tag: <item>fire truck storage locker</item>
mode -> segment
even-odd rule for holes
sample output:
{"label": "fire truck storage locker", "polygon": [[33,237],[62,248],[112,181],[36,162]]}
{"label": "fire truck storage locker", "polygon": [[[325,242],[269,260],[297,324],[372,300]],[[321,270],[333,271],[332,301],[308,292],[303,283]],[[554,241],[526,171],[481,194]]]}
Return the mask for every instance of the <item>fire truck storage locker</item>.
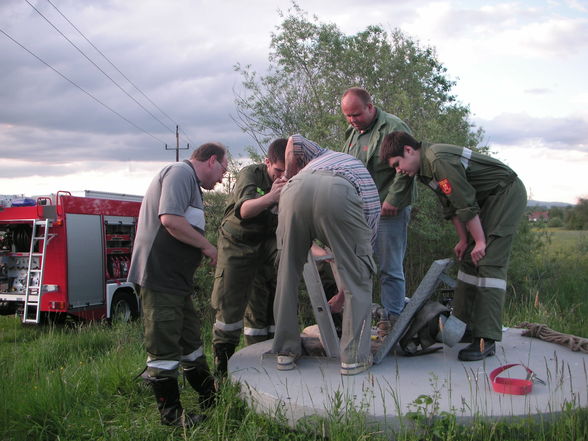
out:
{"label": "fire truck storage locker", "polygon": [[105,281],[104,276],[104,249],[101,216],[97,215],[74,214],[66,213],[68,276],[68,297],[70,308],[76,308],[104,304]]}

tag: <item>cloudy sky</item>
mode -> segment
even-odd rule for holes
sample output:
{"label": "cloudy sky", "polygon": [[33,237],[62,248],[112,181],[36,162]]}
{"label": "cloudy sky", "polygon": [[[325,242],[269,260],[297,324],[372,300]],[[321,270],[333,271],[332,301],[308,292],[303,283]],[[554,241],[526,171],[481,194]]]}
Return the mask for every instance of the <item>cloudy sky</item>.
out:
{"label": "cloudy sky", "polygon": [[[181,126],[181,146],[215,140],[226,143],[236,157],[252,142],[234,125],[234,89],[240,86],[240,76],[232,70],[235,63],[250,64],[260,73],[266,68],[270,34],[281,21],[278,10],[287,11],[290,0],[0,0],[0,194],[41,194],[63,190],[78,191],[86,189],[141,194],[161,165],[175,160],[175,151],[166,151],[164,145],[175,146],[175,123]],[[486,129],[486,141],[497,156],[519,172],[533,200],[571,202],[588,195],[588,0],[473,1],[387,0],[297,0],[302,9],[328,23],[335,23],[344,33],[353,34],[371,24],[400,29],[423,44],[435,47],[440,61],[447,67],[449,77],[458,82],[454,90],[460,101],[470,106],[474,123]],[[91,45],[99,49],[114,65],[105,60]]]}

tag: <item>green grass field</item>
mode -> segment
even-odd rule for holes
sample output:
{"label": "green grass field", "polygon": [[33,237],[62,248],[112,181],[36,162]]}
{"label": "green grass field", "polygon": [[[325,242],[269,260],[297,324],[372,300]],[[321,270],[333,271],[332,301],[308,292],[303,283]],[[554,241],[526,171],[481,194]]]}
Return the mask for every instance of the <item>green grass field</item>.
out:
{"label": "green grass field", "polygon": [[[319,440],[327,432],[332,440],[385,440],[381,433],[368,431],[361,414],[352,410],[338,414],[312,431],[293,431],[283,425],[279,414],[271,418],[257,414],[238,397],[238,388],[233,385],[224,385],[218,406],[209,412],[209,419],[197,428],[187,431],[160,426],[150,389],[134,377],[141,371],[145,358],[141,345],[141,323],[112,326],[105,324],[79,324],[68,327],[24,327],[15,317],[0,317],[0,366],[3,372],[0,384],[0,440],[7,440],[248,440]],[[452,415],[443,415],[435,420],[414,415],[410,428],[398,433],[397,440],[426,440],[581,440],[588,435],[588,413],[570,406],[553,422],[543,422],[529,419],[512,424],[479,421],[468,427],[457,426]],[[197,399],[190,387],[183,387],[182,399],[185,406],[195,410]]]}
{"label": "green grass field", "polygon": [[564,253],[575,253],[582,249],[585,251],[588,244],[588,231],[582,231],[566,230],[559,228],[546,228],[546,232],[550,235],[549,247],[549,251],[553,253],[563,252]]}
{"label": "green grass field", "polygon": [[[331,440],[386,440],[381,433],[368,431],[360,413],[352,411],[337,415],[311,431],[293,431],[286,427],[278,414],[271,418],[257,414],[239,398],[237,386],[224,384],[218,406],[209,412],[209,419],[197,428],[187,431],[160,426],[151,390],[134,377],[141,372],[145,362],[140,322],[110,326],[106,323],[77,323],[66,326],[23,326],[17,317],[1,316],[0,321],[0,440],[176,440],[318,440],[328,433]],[[527,279],[523,289],[512,294],[505,309],[505,324],[512,326],[523,321],[545,323],[554,330],[588,337],[588,303],[585,298],[588,291],[588,250],[581,245],[586,238],[580,232],[552,231],[550,244],[540,255],[527,257],[525,267],[520,270]],[[451,415],[440,415],[436,418],[416,418],[412,425],[396,434],[398,440],[525,440],[529,441],[562,440],[574,441],[588,439],[588,411],[570,405],[553,421],[532,420],[507,423],[478,421],[467,427],[458,426]],[[197,398],[189,386],[181,392],[184,406],[193,409],[197,407]],[[204,341],[210,342],[210,323],[204,323]],[[211,353],[209,343],[206,352]]]}

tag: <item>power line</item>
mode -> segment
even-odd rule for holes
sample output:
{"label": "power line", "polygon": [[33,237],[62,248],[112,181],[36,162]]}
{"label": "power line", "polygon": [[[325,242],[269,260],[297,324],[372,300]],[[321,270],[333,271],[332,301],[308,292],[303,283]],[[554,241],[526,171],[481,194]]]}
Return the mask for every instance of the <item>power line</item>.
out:
{"label": "power line", "polygon": [[[176,121],[171,117],[152,100],[132,81],[102,52],[99,48],[95,46],[75,24],[71,22],[51,0],[47,0],[47,1],[88,43],[125,79],[150,103],[163,115],[171,122],[177,126]],[[191,141],[185,131],[181,130],[189,141]]]}
{"label": "power line", "polygon": [[41,58],[35,54],[11,36],[0,27],[0,32],[2,33],[11,40],[31,55],[51,69],[63,78],[83,92],[91,98],[110,111],[137,129],[150,136],[157,141],[165,145],[165,143],[154,135],[148,132],[144,129],[137,125],[109,106],[94,96],[65,75],[63,74]]}
{"label": "power line", "polygon": [[64,38],[75,48],[92,64],[114,84],[124,93],[130,98],[138,105],[147,113],[169,131],[173,132],[173,129],[169,127],[147,109],[121,86],[109,75],[101,68],[91,59],[57,27],[44,15],[33,5],[28,1],[30,0],[25,0],[32,8]]}

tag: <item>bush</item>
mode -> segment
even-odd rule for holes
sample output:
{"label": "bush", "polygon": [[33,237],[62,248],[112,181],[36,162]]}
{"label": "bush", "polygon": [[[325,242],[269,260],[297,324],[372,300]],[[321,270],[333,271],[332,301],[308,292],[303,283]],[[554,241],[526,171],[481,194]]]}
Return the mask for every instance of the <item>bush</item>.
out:
{"label": "bush", "polygon": [[547,226],[553,228],[558,228],[563,227],[563,222],[561,218],[552,218],[548,221]]}

